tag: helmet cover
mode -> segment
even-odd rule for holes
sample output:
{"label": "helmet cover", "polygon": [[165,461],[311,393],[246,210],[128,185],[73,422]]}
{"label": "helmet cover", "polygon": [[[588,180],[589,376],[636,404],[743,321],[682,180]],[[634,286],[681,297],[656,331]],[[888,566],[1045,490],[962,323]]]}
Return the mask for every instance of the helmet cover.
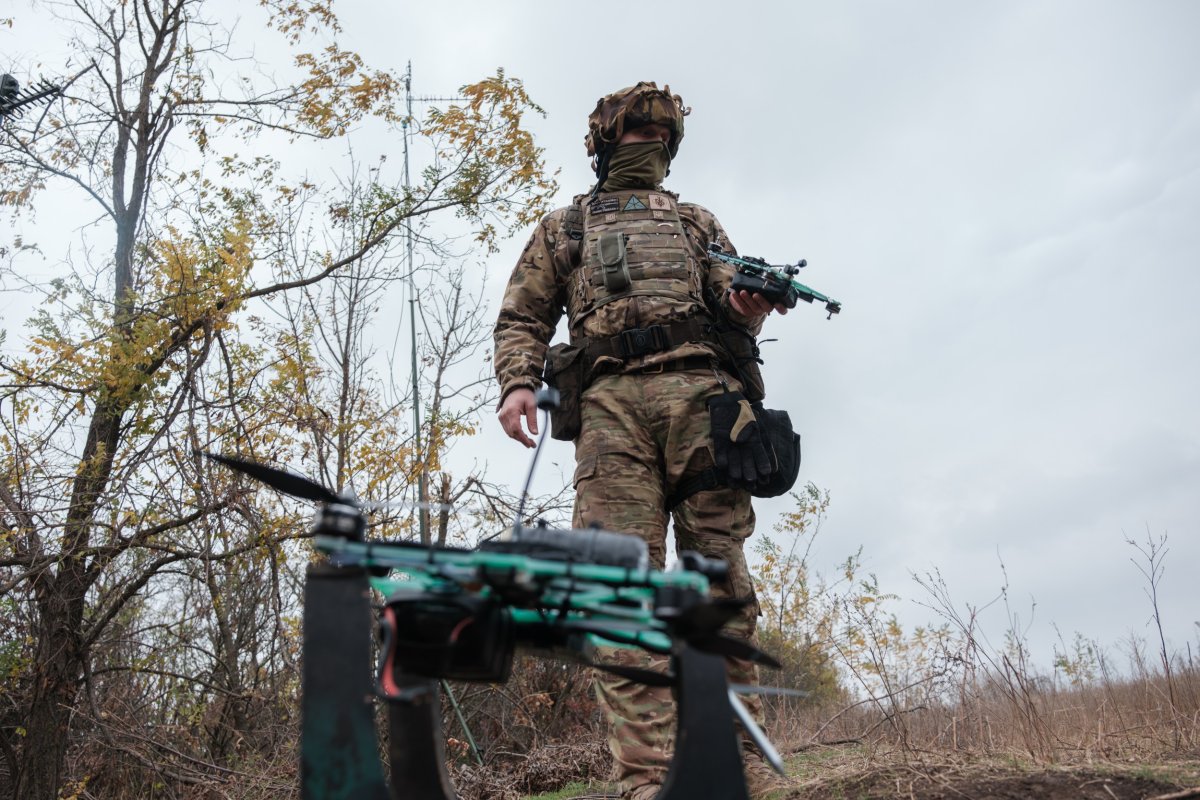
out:
{"label": "helmet cover", "polygon": [[626,131],[650,124],[660,124],[666,126],[671,132],[668,148],[671,158],[675,157],[684,134],[684,119],[691,111],[690,107],[685,107],[680,96],[671,94],[669,85],[664,84],[663,90],[658,89],[655,82],[639,82],[635,86],[622,89],[601,98],[588,119],[589,130],[585,138],[588,156],[594,156],[614,146]]}

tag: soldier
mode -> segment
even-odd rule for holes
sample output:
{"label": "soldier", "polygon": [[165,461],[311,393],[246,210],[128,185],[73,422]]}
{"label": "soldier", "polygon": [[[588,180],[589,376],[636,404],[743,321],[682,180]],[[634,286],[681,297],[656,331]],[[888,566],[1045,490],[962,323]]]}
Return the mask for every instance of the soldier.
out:
{"label": "soldier", "polygon": [[[683,202],[660,186],[679,149],[689,108],[665,86],[644,81],[600,99],[590,117],[585,143],[598,179],[593,191],[540,220],[511,276],[495,329],[495,368],[501,387],[500,421],[507,435],[531,448],[538,430],[534,392],[541,382],[549,344],[561,315],[567,313],[570,342],[551,351],[546,373],[562,391],[565,417],[576,409],[578,419],[554,420],[554,436],[574,439],[576,453],[574,527],[598,526],[639,535],[647,542],[653,567],[664,568],[667,516],[672,514],[677,547],[728,562],[729,578],[713,585],[713,595],[746,598],[752,602],[724,629],[727,634],[753,640],[759,611],[742,546],[755,527],[750,492],[735,485],[712,486],[699,478],[720,467],[749,486],[770,469],[747,401],[760,399],[746,374],[747,358],[735,359],[729,339],[713,334],[715,316],[756,335],[773,306],[759,294],[729,292],[732,269],[705,256],[710,242],[734,253],[722,226],[706,208]],[[655,796],[665,777],[676,726],[671,692],[602,674],[596,681],[596,692],[610,724],[609,742],[624,797],[646,800]],[[753,797],[765,797],[780,786],[755,750],[745,748],[746,771]],[[662,669],[666,661],[615,647],[605,661]],[[730,682],[757,683],[756,669],[750,662],[729,659]],[[761,703],[748,703],[761,717]]]}

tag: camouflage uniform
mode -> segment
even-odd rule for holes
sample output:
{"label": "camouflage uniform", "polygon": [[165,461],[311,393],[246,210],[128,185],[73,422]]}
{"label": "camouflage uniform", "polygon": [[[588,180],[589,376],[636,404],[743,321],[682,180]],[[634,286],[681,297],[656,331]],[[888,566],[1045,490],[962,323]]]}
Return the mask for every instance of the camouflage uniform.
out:
{"label": "camouflage uniform", "polygon": [[[593,525],[639,535],[648,543],[652,564],[663,569],[668,512],[672,513],[677,550],[692,550],[729,563],[729,579],[713,585],[713,595],[753,598],[754,590],[742,546],[754,529],[754,516],[748,491],[724,487],[696,493],[671,510],[667,502],[682,481],[714,466],[707,398],[738,386],[737,380],[718,368],[719,347],[709,340],[673,341],[661,351],[623,357],[612,354],[597,359],[582,399],[581,431],[576,440],[574,527]],[[583,210],[582,241],[573,241],[566,220],[572,209],[558,209],[540,221],[511,275],[495,329],[495,367],[503,397],[519,387],[538,388],[549,342],[565,310],[572,341],[610,339],[625,331],[707,317],[702,294],[707,286],[724,305],[732,270],[705,257],[710,241],[734,252],[715,216],[700,206],[678,202],[675,195],[655,187],[575,197],[575,211]],[[595,688],[611,724],[610,741],[618,777],[626,794],[663,783],[675,732],[674,704],[669,689],[651,687],[599,673]],[[628,291],[607,292],[594,267],[598,237],[611,229],[625,234],[634,282]],[[725,628],[728,634],[753,640],[758,612],[754,601]],[[655,661],[639,651],[607,647],[601,656],[606,661],[645,666]],[[730,682],[757,683],[756,669],[749,661],[729,660]],[[753,322],[726,306],[729,319],[757,330]]]}

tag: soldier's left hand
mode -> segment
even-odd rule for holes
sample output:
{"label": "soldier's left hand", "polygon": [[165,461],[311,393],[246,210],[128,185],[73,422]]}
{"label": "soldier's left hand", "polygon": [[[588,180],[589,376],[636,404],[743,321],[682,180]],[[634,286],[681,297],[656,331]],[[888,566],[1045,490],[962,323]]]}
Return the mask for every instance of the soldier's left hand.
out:
{"label": "soldier's left hand", "polygon": [[782,315],[788,313],[788,308],[781,304],[773,304],[761,294],[744,290],[736,292],[730,290],[729,295],[729,303],[737,312],[749,318],[763,317],[775,310]]}

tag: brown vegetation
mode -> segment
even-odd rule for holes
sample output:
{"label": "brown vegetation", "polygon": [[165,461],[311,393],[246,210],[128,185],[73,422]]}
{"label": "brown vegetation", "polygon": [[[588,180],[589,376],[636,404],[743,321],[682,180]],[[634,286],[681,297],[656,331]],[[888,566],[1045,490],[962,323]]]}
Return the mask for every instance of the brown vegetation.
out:
{"label": "brown vegetation", "polygon": [[[763,640],[783,658],[782,672],[763,671],[764,683],[810,691],[809,698],[765,697],[770,735],[781,751],[789,754],[799,798],[1086,798],[1200,797],[1200,666],[1189,656],[1169,653],[1161,636],[1152,655],[1139,640],[1127,642],[1127,664],[1117,666],[1102,647],[1081,637],[1059,649],[1051,673],[1035,665],[1015,624],[997,650],[980,635],[974,609],[959,610],[937,574],[921,579],[930,608],[940,615],[943,625],[906,634],[886,610],[888,598],[873,581],[857,576],[857,557],[846,560],[839,581],[829,582],[811,572],[806,554],[829,506],[829,496],[810,485],[796,496],[796,510],[777,525],[777,533],[791,538],[786,549],[767,535],[760,543],[759,597],[764,609]],[[1166,537],[1135,544],[1155,620],[1160,620],[1156,597]]]}
{"label": "brown vegetation", "polygon": [[[446,252],[418,228],[428,216],[449,211],[484,246],[540,214],[555,188],[521,119],[536,108],[519,82],[500,74],[461,88],[461,105],[414,120],[406,116],[403,80],[336,46],[337,21],[328,4],[262,0],[247,41],[200,0],[117,3],[81,0],[45,6],[82,69],[52,104],[0,126],[0,205],[16,224],[35,218],[54,227],[39,243],[17,236],[0,244],[0,274],[6,290],[21,290],[32,316],[0,358],[0,798],[276,796],[294,786],[298,579],[308,558],[303,508],[205,463],[199,451],[234,453],[315,474],[336,490],[396,500],[427,474],[441,484],[443,496],[479,504],[438,536],[461,534],[505,504],[478,476],[451,476],[439,457],[490,398],[482,367],[450,375],[487,337],[462,269],[438,275],[398,256],[406,232],[420,242],[426,263]],[[415,400],[373,362],[369,321],[388,300],[384,290],[405,279],[435,301],[421,314],[424,416],[419,433],[406,423]],[[412,183],[384,163],[363,170],[352,158],[332,186],[314,183],[302,147],[373,124],[397,141],[421,141],[428,165]],[[373,536],[415,536],[409,512],[382,509],[371,521]],[[271,35],[286,59],[266,70],[252,55]],[[91,206],[74,220],[59,209],[71,196]],[[291,65],[291,80],[271,78]]]}
{"label": "brown vegetation", "polygon": [[[44,261],[38,243],[17,239],[0,243],[0,278],[29,298],[31,317],[19,345],[6,339],[0,371],[0,799],[117,798],[272,800],[296,796],[300,583],[309,558],[303,507],[206,464],[195,451],[215,450],[294,467],[338,489],[385,500],[411,495],[423,476],[466,507],[419,534],[412,513],[384,509],[372,517],[370,536],[453,540],[504,525],[514,513],[512,498],[481,474],[451,475],[439,459],[494,400],[479,349],[487,327],[465,271],[423,269],[400,256],[399,235],[412,233],[428,262],[440,267],[445,250],[417,225],[427,216],[452,209],[483,245],[537,217],[555,188],[521,119],[537,109],[519,82],[500,74],[464,88],[462,106],[413,121],[403,110],[403,82],[335,46],[336,20],[327,4],[261,0],[271,29],[291,51],[295,79],[269,83],[220,22],[205,18],[201,0],[107,3],[80,1],[50,7],[85,65],[60,101],[0,128],[0,205],[16,219],[58,216],[50,191],[75,192],[94,207],[78,220],[53,220],[81,243]],[[807,701],[771,699],[769,726],[783,750],[798,753],[802,791],[811,797],[950,796],[958,776],[999,787],[1027,768],[1079,791],[1134,792],[1195,784],[1200,684],[1196,663],[1169,652],[1162,636],[1153,655],[1134,642],[1122,670],[1086,640],[1064,648],[1052,674],[1039,673],[1017,633],[996,651],[979,639],[971,611],[958,611],[936,575],[925,583],[939,626],[905,632],[885,610],[890,599],[851,555],[831,581],[811,571],[806,555],[829,503],[829,495],[807,486],[772,536],[758,536],[764,645],[786,664],[769,682],[810,691]],[[509,798],[606,776],[608,759],[598,714],[581,669],[528,659],[504,687],[458,686],[444,716],[452,768],[464,798]],[[315,186],[287,150],[371,123],[424,142],[430,164],[409,187],[382,161],[367,170],[352,160],[333,186]],[[421,318],[421,423],[408,424],[416,399],[374,365],[369,320],[392,300],[386,289],[409,279],[429,302],[408,307]],[[1163,540],[1139,546],[1152,604],[1162,572]],[[563,507],[559,497],[530,505],[533,515]]]}

